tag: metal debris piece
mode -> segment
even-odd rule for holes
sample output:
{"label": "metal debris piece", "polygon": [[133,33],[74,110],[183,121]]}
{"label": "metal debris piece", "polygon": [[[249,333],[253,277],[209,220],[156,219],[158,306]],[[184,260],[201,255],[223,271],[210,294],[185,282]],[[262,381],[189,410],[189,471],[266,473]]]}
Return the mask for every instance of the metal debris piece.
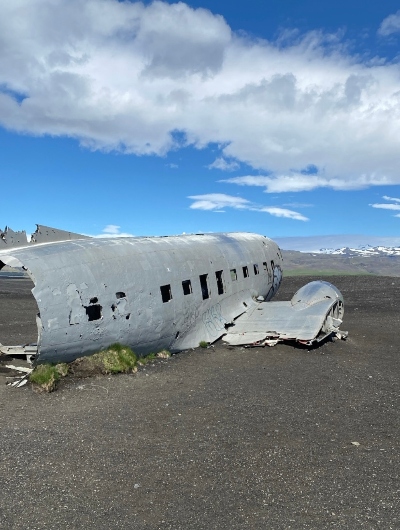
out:
{"label": "metal debris piece", "polygon": [[339,327],[342,322],[343,310],[343,298],[339,290],[328,282],[322,281],[314,281],[304,286],[293,296],[291,301],[277,302],[264,302],[250,309],[235,320],[234,324],[222,340],[232,345],[274,346],[280,341],[296,341],[303,344],[308,345],[318,342],[333,334],[339,334]]}
{"label": "metal debris piece", "polygon": [[14,232],[10,227],[5,227],[4,231],[0,230],[0,248],[11,247],[22,247],[34,244],[47,243],[61,241],[80,239],[85,239],[90,237],[84,235],[40,225],[36,225],[37,227],[36,231],[32,234],[29,242],[25,231]]}
{"label": "metal debris piece", "polygon": [[15,370],[21,372],[29,374],[33,371],[33,369],[24,367],[20,367],[15,365],[5,365],[5,368],[7,368],[11,370]]}
{"label": "metal debris piece", "polygon": [[24,376],[20,378],[11,383],[8,383],[7,386],[10,386],[15,388],[19,388],[26,385],[28,381],[28,376]]}

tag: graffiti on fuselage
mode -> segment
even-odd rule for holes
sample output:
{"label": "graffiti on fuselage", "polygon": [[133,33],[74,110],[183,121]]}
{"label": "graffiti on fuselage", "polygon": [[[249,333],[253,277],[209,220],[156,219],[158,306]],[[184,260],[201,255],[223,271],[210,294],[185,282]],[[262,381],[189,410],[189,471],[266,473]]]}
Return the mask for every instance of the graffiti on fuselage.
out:
{"label": "graffiti on fuselage", "polygon": [[271,268],[272,284],[267,295],[266,300],[270,300],[279,288],[282,278],[282,271],[280,266],[279,265],[275,265],[274,261],[271,261]]}
{"label": "graffiti on fuselage", "polygon": [[225,318],[222,316],[221,307],[219,302],[204,312],[202,316],[202,320],[205,327],[209,335],[213,337],[220,335],[220,331],[224,329],[227,322]]}
{"label": "graffiti on fuselage", "polygon": [[183,326],[184,328],[188,328],[194,324],[198,318],[199,316],[199,312],[198,305],[197,303],[193,301],[194,302],[189,302],[185,303],[183,312],[184,316],[183,321]]}

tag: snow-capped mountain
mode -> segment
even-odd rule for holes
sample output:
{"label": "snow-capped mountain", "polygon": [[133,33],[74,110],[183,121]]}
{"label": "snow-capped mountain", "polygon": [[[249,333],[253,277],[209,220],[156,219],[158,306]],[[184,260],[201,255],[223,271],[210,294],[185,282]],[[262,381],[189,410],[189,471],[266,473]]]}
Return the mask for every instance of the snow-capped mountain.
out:
{"label": "snow-capped mountain", "polygon": [[[343,249],[350,249],[356,251],[358,256],[360,251],[368,251],[368,255],[375,255],[377,254],[370,254],[371,249],[385,249],[377,255],[397,255],[392,253],[392,251],[398,252],[400,248],[400,236],[390,236],[356,235],[346,234],[348,235],[333,235],[311,236],[287,237],[272,237],[278,244],[282,250],[289,250],[312,253],[339,253],[343,254]],[[384,250],[388,248],[389,254]]]}
{"label": "snow-capped mountain", "polygon": [[400,247],[396,247],[374,246],[376,247],[368,245],[357,248],[344,247],[336,249],[326,248],[320,249],[320,253],[334,255],[366,257],[379,256],[400,256]]}

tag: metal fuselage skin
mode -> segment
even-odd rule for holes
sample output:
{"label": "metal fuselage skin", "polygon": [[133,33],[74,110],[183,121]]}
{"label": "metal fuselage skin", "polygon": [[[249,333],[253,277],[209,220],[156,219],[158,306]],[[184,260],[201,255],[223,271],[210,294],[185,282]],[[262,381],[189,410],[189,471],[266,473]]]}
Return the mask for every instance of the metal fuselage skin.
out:
{"label": "metal fuselage skin", "polygon": [[0,265],[22,266],[31,277],[35,285],[32,291],[38,306],[38,349],[37,362],[68,362],[83,355],[88,355],[117,342],[128,345],[139,355],[166,349],[177,351],[198,346],[200,341],[213,342],[225,333],[225,326],[256,303],[258,296],[269,301],[279,287],[282,275],[282,256],[277,244],[262,235],[241,232],[142,238],[86,239],[42,244],[0,251]]}

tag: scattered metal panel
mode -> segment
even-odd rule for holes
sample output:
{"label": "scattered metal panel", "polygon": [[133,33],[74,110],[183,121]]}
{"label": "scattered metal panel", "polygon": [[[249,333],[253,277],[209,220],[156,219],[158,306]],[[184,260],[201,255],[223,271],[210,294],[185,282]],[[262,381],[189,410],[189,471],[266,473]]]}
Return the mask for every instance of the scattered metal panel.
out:
{"label": "scattered metal panel", "polygon": [[15,232],[10,228],[6,226],[4,230],[0,230],[0,248],[4,248],[6,246],[24,246],[28,244],[27,236],[25,231],[21,231]]}
{"label": "scattered metal panel", "polygon": [[80,234],[53,228],[42,225],[37,225],[36,231],[32,234],[31,239],[31,243],[45,243],[61,241],[66,241],[80,239],[91,239],[91,237]]}
{"label": "scattered metal panel", "polygon": [[36,231],[32,234],[29,242],[25,231],[20,231],[16,232],[6,226],[3,232],[0,229],[0,248],[11,247],[22,247],[34,244],[47,243],[59,241],[65,241],[79,239],[87,239],[91,237],[84,235],[40,225],[36,225],[37,227]]}
{"label": "scattered metal panel", "polygon": [[5,369],[6,368],[20,372],[29,374],[32,372],[32,368],[28,368],[14,365],[5,365]]}
{"label": "scattered metal panel", "polygon": [[24,356],[28,360],[37,353],[37,344],[20,345],[12,346],[5,346],[0,343],[0,355],[6,355],[12,357]]}
{"label": "scattered metal panel", "polygon": [[[343,298],[339,290],[330,283],[323,281],[314,281],[304,286],[293,296],[291,301],[277,302],[263,302],[249,310],[235,320],[234,324],[223,338],[224,341],[232,345],[273,345],[280,341],[291,340],[310,345],[314,342],[319,342],[333,333],[338,333],[344,311]],[[346,334],[342,333],[341,338]]]}

